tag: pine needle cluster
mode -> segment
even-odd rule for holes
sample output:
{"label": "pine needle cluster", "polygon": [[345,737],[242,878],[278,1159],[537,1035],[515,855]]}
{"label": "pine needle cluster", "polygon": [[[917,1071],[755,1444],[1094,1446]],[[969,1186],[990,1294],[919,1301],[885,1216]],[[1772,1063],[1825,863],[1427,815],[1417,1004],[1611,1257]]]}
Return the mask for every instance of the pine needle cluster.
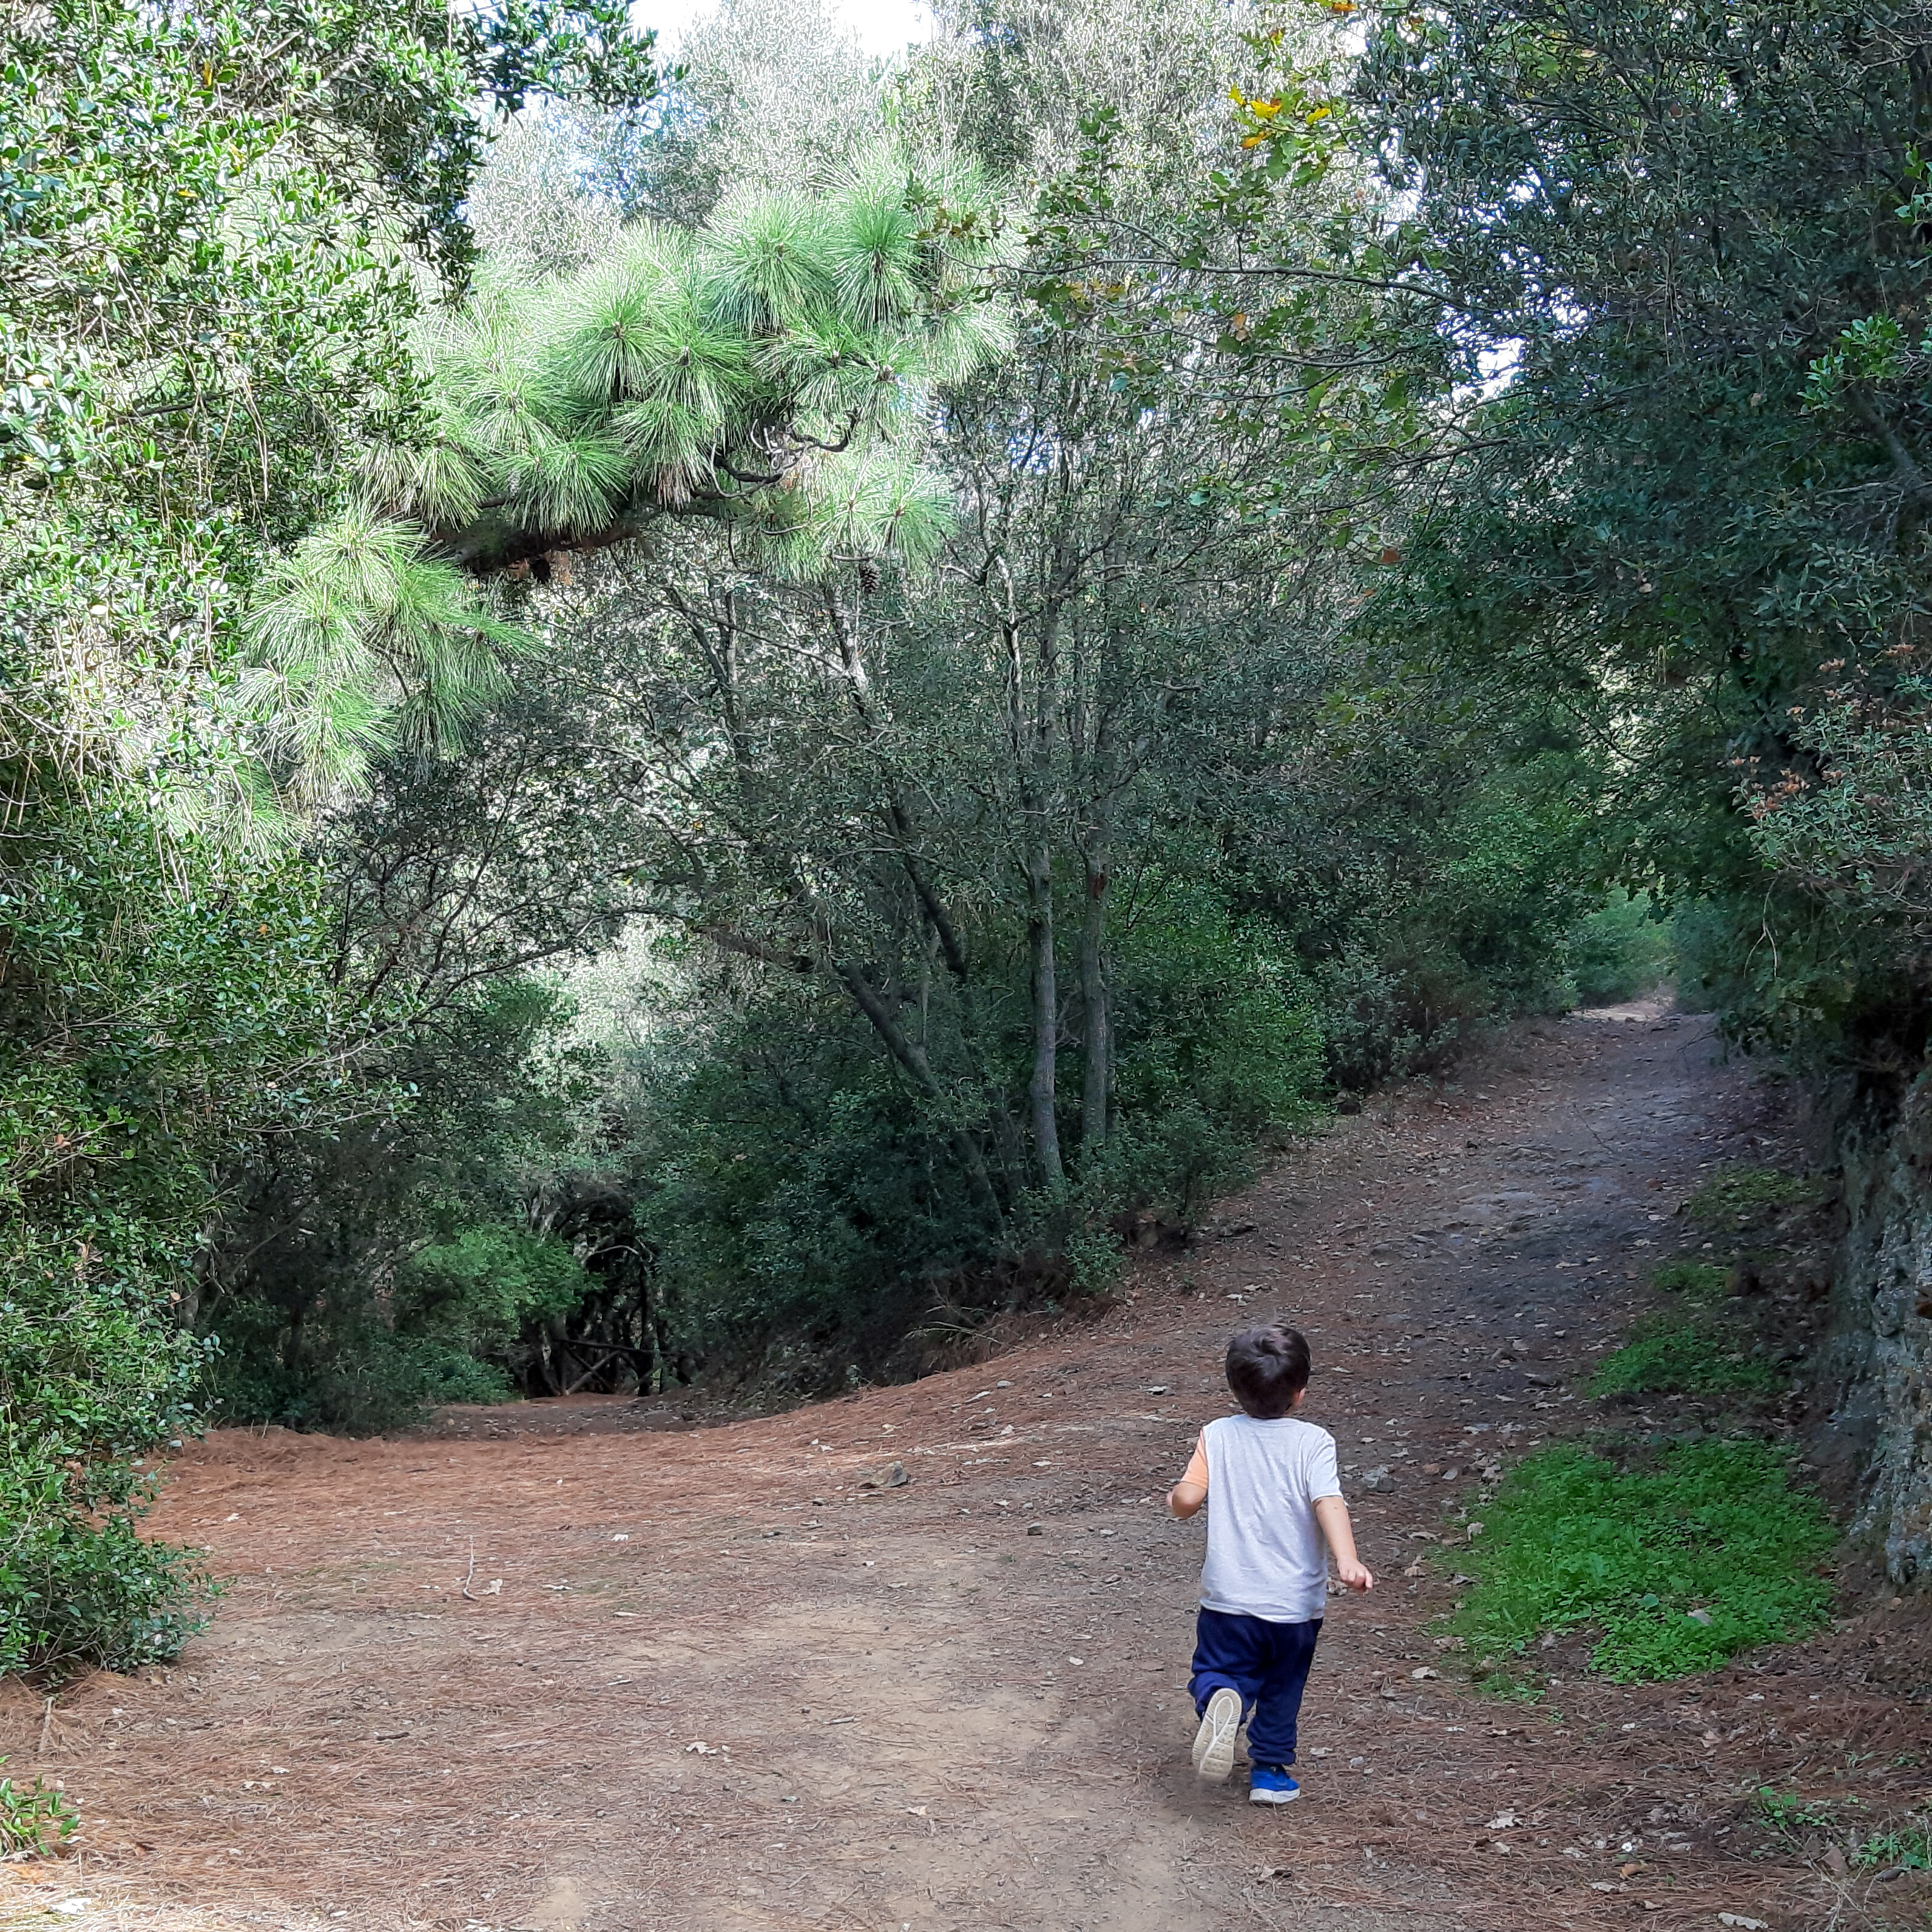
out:
{"label": "pine needle cluster", "polygon": [[914,564],[928,558],[943,533],[942,496],[917,461],[918,433],[931,419],[934,388],[962,380],[1005,349],[1011,327],[985,275],[1000,250],[1000,229],[986,184],[968,168],[924,176],[890,150],[878,150],[826,193],[754,194],[730,200],[702,230],[644,224],[627,232],[614,260],[544,286],[489,286],[424,334],[430,396],[423,438],[382,450],[366,476],[370,497],[428,531],[436,550],[476,570],[546,550],[612,541],[663,513],[686,511],[752,520],[771,537],[776,560],[808,574],[832,554],[895,554]]}
{"label": "pine needle cluster", "polygon": [[272,756],[294,788],[352,780],[371,756],[403,740],[446,743],[465,713],[500,687],[502,655],[516,644],[478,580],[535,556],[623,542],[665,515],[707,514],[749,528],[775,572],[808,578],[836,559],[892,557],[915,568],[934,554],[947,530],[950,492],[921,460],[939,386],[962,381],[1006,350],[1012,326],[989,278],[1002,244],[992,193],[969,166],[924,172],[892,149],[878,149],[824,192],[761,193],[730,200],[701,230],[644,224],[626,232],[612,260],[544,284],[518,286],[485,276],[464,304],[426,320],[417,340],[425,390],[408,436],[373,448],[360,470],[358,502],[298,546],[272,573],[254,611],[250,700]]}

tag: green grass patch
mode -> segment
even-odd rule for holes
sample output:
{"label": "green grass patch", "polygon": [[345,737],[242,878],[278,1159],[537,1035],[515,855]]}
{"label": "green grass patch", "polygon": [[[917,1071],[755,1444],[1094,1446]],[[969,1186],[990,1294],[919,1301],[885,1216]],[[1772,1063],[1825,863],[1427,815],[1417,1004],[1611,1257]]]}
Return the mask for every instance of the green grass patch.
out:
{"label": "green grass patch", "polygon": [[1652,1286],[1660,1292],[1676,1294],[1694,1304],[1707,1306],[1729,1298],[1732,1274],[1727,1267],[1690,1262],[1678,1262],[1660,1267],[1652,1275]]}
{"label": "green grass patch", "polygon": [[1485,1511],[1484,1535],[1456,1556],[1478,1580],[1448,1625],[1480,1659],[1518,1658],[1545,1631],[1596,1630],[1590,1669],[1619,1682],[1669,1678],[1719,1666],[1742,1649],[1802,1636],[1825,1620],[1832,1587],[1820,1568],[1837,1537],[1816,1497],[1790,1486],[1786,1457],[1755,1441],[1711,1440],[1677,1446],[1629,1466],[1576,1446],[1554,1446],[1526,1458],[1510,1472]]}
{"label": "green grass patch", "polygon": [[1691,1220],[1708,1228],[1738,1234],[1763,1222],[1780,1208],[1816,1203],[1820,1193],[1816,1183],[1772,1169],[1738,1166],[1722,1169],[1696,1190],[1685,1202],[1684,1211]]}
{"label": "green grass patch", "polygon": [[1591,1376],[1586,1391],[1592,1396],[1650,1394],[1767,1393],[1780,1388],[1781,1380],[1770,1363],[1735,1346],[1733,1338],[1708,1324],[1664,1322],[1640,1326],[1629,1343],[1606,1356]]}

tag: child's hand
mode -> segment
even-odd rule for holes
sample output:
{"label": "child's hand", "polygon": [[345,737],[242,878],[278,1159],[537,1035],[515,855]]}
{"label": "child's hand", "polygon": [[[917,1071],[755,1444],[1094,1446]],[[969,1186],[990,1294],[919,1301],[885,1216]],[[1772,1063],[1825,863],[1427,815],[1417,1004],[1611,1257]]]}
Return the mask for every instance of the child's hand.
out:
{"label": "child's hand", "polygon": [[1314,1504],[1315,1512],[1328,1545],[1340,1582],[1352,1591],[1364,1593],[1373,1588],[1375,1579],[1358,1558],[1348,1514],[1342,1498],[1339,1495],[1318,1498]]}

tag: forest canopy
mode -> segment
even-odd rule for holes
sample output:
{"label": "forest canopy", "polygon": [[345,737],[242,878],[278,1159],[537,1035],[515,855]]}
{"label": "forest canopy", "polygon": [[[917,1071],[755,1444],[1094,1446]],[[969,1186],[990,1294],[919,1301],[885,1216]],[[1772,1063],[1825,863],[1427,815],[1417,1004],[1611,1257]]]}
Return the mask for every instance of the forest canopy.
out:
{"label": "forest canopy", "polygon": [[978,0],[944,8],[930,44],[877,61],[813,5],[725,0],[667,65],[616,0],[528,0],[466,12],[347,0],[46,0],[0,20],[0,644],[4,668],[4,1294],[0,1298],[0,1670],[131,1665],[178,1648],[202,1585],[189,1557],[135,1534],[158,1453],[209,1420],[376,1431],[448,1401],[707,1384],[754,1406],[928,1370],[1010,1311],[1106,1293],[1126,1250],[1184,1240],[1264,1151],[1390,1078],[1442,1072],[1493,1021],[1628,997],[1678,968],[1732,1031],[1864,1081],[1898,1081],[1924,1058],[1928,899],[1920,600],[1927,470],[1924,12],[1450,0],[1421,8]]}

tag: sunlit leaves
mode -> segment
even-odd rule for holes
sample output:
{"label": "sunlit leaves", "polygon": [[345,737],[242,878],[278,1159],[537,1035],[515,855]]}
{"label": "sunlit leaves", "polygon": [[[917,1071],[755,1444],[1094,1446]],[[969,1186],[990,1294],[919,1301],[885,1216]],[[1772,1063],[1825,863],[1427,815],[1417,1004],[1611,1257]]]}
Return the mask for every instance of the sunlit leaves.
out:
{"label": "sunlit leaves", "polygon": [[456,742],[464,718],[504,686],[504,655],[519,646],[520,634],[494,617],[474,583],[449,565],[427,556],[422,535],[404,524],[372,518],[364,512],[338,519],[305,539],[268,572],[247,627],[256,662],[243,682],[243,704],[256,721],[266,752],[298,791],[355,781],[373,756],[406,741],[448,748]]}
{"label": "sunlit leaves", "polygon": [[916,213],[906,205],[904,178],[874,163],[849,186],[840,198],[839,218],[830,242],[828,259],[840,312],[863,327],[891,323],[911,313],[919,304],[923,254]]}
{"label": "sunlit leaves", "polygon": [[470,419],[442,398],[430,400],[408,425],[413,440],[406,442],[380,438],[366,445],[362,454],[358,473],[364,490],[370,499],[389,504],[400,514],[428,525],[463,523],[476,516],[482,505],[490,459]]}
{"label": "sunlit leaves", "polygon": [[[525,537],[566,544],[664,511],[696,507],[782,530],[787,568],[799,568],[808,530],[848,547],[867,528],[907,555],[922,546],[890,532],[924,516],[874,517],[855,503],[844,518],[802,517],[800,506],[822,501],[827,456],[854,457],[920,430],[935,385],[963,381],[1010,346],[1012,324],[982,273],[1000,248],[998,206],[970,170],[928,178],[884,148],[818,196],[794,191],[729,200],[711,226],[698,233],[644,224],[628,232],[616,257],[556,284],[530,289],[490,282],[424,342],[431,434],[365,466],[370,506],[422,518],[436,542],[473,566],[488,568]],[[878,478],[904,468],[902,458],[854,466],[868,502]]]}
{"label": "sunlit leaves", "polygon": [[884,446],[821,460],[810,466],[796,490],[787,494],[776,515],[775,549],[777,560],[789,574],[810,577],[832,558],[858,560],[888,555],[914,569],[930,562],[938,552],[954,518],[952,491],[945,479],[921,466],[909,452]]}
{"label": "sunlit leaves", "polygon": [[997,248],[995,211],[969,174],[926,184],[884,150],[818,200],[794,193],[730,202],[711,229],[695,233],[644,224],[628,232],[615,258],[554,285],[526,288],[487,276],[469,302],[422,329],[416,343],[424,398],[395,440],[364,459],[356,507],[305,538],[269,572],[253,609],[246,701],[284,784],[300,795],[357,778],[371,756],[406,738],[448,743],[468,710],[500,681],[500,653],[513,642],[462,571],[637,528],[651,515],[698,509],[742,524],[785,574],[806,576],[835,560],[888,556],[916,566],[935,554],[947,520],[947,490],[918,460],[934,383],[962,381],[1005,351],[1011,324],[978,272]]}
{"label": "sunlit leaves", "polygon": [[719,320],[754,338],[776,334],[832,310],[836,302],[833,219],[826,204],[802,194],[744,195],[728,201],[713,220],[712,256],[715,272],[706,292]]}
{"label": "sunlit leaves", "polygon": [[979,368],[1010,353],[1015,344],[1015,321],[1010,308],[992,301],[962,301],[932,320],[922,344],[922,367],[931,380],[942,385],[960,382]]}

